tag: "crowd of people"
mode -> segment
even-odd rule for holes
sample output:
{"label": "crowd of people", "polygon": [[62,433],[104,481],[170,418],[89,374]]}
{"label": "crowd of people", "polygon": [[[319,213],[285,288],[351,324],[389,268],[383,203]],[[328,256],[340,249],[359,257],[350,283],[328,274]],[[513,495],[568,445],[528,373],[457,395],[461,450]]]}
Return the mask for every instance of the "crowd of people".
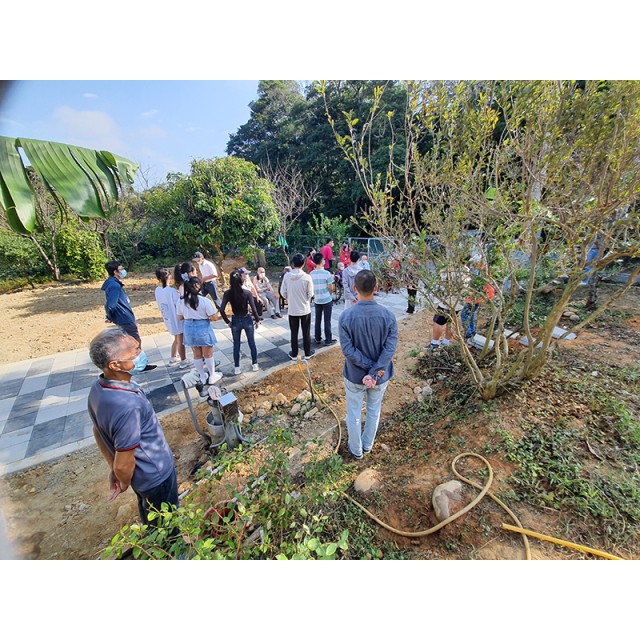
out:
{"label": "crowd of people", "polygon": [[[164,266],[155,270],[158,281],[155,297],[167,330],[173,337],[170,364],[184,369],[191,364],[186,355],[186,348],[190,347],[202,390],[223,378],[212,355],[217,338],[210,323],[219,318],[232,328],[234,375],[240,374],[240,345],[243,331],[249,346],[253,372],[259,369],[254,332],[262,321],[261,311],[280,319],[282,308],[286,304],[291,338],[290,359],[297,360],[299,356],[299,335],[301,331],[305,359],[316,355],[311,345],[311,303],[315,305],[315,344],[328,346],[336,343],[331,327],[333,292],[337,278],[341,279],[348,305],[339,320],[339,337],[344,360],[343,374],[347,406],[348,451],[353,458],[360,459],[372,450],[378,428],[382,399],[394,371],[392,359],[398,342],[398,329],[394,314],[374,300],[378,283],[365,257],[343,245],[335,274],[331,272],[334,259],[332,249],[333,241],[329,241],[318,251],[293,255],[290,266],[285,270],[277,293],[261,267],[252,280],[246,268],[235,269],[230,275],[228,289],[219,297],[217,267],[198,251],[191,261],[176,265],[172,271]],[[159,508],[163,502],[177,506],[179,501],[173,455],[152,406],[141,388],[132,377],[156,367],[147,363],[133,311],[124,290],[126,270],[119,261],[111,261],[106,266],[109,276],[104,284],[106,319],[118,326],[103,331],[90,342],[90,358],[102,372],[89,394],[88,407],[94,426],[94,437],[109,468],[108,477],[112,500],[131,487],[137,496],[140,518],[143,524],[149,524],[149,508]],[[362,423],[363,402],[366,407],[366,422]],[[230,304],[232,316],[226,314]]]}

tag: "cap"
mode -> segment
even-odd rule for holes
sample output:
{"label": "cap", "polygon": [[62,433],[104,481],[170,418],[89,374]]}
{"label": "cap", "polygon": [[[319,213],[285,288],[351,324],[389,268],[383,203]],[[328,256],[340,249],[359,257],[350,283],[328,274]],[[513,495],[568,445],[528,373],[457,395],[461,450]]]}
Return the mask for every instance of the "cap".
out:
{"label": "cap", "polygon": [[193,254],[193,259],[204,259],[204,257],[202,253],[201,252],[197,252]]}
{"label": "cap", "polygon": [[249,270],[243,267],[239,269],[239,272],[243,274],[249,274],[250,272]]}

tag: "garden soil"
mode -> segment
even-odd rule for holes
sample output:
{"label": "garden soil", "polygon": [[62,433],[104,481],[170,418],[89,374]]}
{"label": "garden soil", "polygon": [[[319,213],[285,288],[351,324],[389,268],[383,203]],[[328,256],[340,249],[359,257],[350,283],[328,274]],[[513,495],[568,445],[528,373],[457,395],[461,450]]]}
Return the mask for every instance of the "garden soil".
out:
{"label": "garden soil", "polygon": [[[27,559],[97,559],[121,526],[137,521],[137,504],[131,490],[110,503],[106,465],[95,447],[88,448],[0,480],[0,496],[15,556]],[[431,503],[432,488],[453,478],[450,466],[452,458],[463,451],[481,452],[491,440],[479,411],[472,424],[436,423],[424,426],[424,438],[405,439],[403,431],[389,428],[391,417],[417,401],[413,389],[426,383],[417,373],[419,360],[430,337],[430,313],[425,310],[399,320],[400,340],[396,357],[396,374],[385,397],[379,435],[374,452],[360,461],[347,461],[354,477],[366,468],[376,468],[390,497],[379,517],[392,526],[407,531],[425,530],[437,523]],[[102,292],[99,283],[50,286],[0,296],[0,334],[3,346],[0,362],[5,363],[86,347],[92,337],[105,327]],[[427,538],[404,538],[379,528],[379,539],[392,542],[397,548],[411,550],[415,558],[438,558],[514,559],[525,557],[521,537],[501,531],[500,524],[510,519],[487,499],[472,512]],[[637,362],[640,357],[638,291],[636,287],[618,306],[637,313],[619,334],[600,335],[595,331],[584,333],[570,348],[590,350],[598,360]],[[196,433],[187,409],[162,418],[162,425],[175,456],[180,491],[193,486],[193,468],[207,459],[203,441]],[[241,409],[249,419],[263,399],[284,395],[289,406],[307,386],[306,376],[292,366],[272,374],[256,385],[237,392]],[[312,377],[329,405],[342,419],[345,408],[341,373],[343,361],[339,347],[321,351],[310,363]],[[154,301],[155,278],[150,273],[127,278],[127,288],[143,337],[165,330]],[[520,503],[513,505],[525,527],[551,533],[558,513]],[[297,422],[297,432],[305,440],[336,425],[335,417],[323,404],[313,420]],[[584,558],[578,553],[531,539],[532,558]],[[502,488],[513,467],[497,452],[489,457],[495,473],[495,487]],[[519,410],[511,398],[496,402],[497,410],[515,419]],[[447,402],[433,381],[433,402]],[[470,501],[477,492],[467,486],[463,500]],[[207,408],[205,404],[196,408],[202,422]],[[330,432],[331,448],[336,444],[338,429]],[[473,461],[465,466],[477,470],[481,467]],[[339,453],[345,453],[344,432]],[[237,265],[224,265],[227,273]],[[520,398],[523,408],[528,398]],[[629,341],[629,331],[636,337]]]}

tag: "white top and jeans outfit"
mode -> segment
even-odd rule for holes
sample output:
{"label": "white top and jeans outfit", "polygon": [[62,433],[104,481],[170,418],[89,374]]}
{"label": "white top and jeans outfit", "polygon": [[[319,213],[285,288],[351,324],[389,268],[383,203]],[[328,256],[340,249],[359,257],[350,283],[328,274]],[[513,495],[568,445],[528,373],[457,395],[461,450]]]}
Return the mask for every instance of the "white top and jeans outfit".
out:
{"label": "white top and jeans outfit", "polygon": [[208,316],[214,315],[216,311],[212,302],[205,297],[198,297],[198,306],[195,310],[183,300],[180,300],[177,306],[177,310],[178,314],[183,316],[184,320],[184,335],[183,342],[185,346],[195,347],[214,346],[217,342]]}

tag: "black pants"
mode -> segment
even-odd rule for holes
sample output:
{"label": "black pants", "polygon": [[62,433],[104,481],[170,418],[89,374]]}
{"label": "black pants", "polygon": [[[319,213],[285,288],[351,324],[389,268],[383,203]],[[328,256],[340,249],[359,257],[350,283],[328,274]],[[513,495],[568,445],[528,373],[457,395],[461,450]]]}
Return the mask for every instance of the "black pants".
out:
{"label": "black pants", "polygon": [[298,332],[300,325],[302,328],[303,345],[305,356],[309,356],[311,353],[311,338],[310,334],[311,324],[311,313],[301,316],[295,316],[289,315],[288,317],[291,334],[291,355],[295,357],[298,355]]}
{"label": "black pants", "polygon": [[137,498],[140,517],[142,524],[148,524],[155,525],[156,520],[150,523],[147,517],[150,506],[159,510],[163,502],[173,505],[177,507],[179,502],[178,495],[178,489],[176,472],[174,467],[171,475],[164,481],[160,484],[142,493],[135,491]]}
{"label": "black pants", "polygon": [[416,300],[417,294],[417,289],[414,289],[407,287],[408,298],[408,302],[407,313],[414,313],[415,309]]}
{"label": "black pants", "polygon": [[325,342],[329,343],[332,339],[331,322],[333,301],[323,304],[315,303],[315,337],[316,341],[321,341],[321,326],[322,318],[324,315],[324,326]]}
{"label": "black pants", "polygon": [[211,297],[217,310],[220,311],[220,300],[215,282],[213,281],[208,281],[202,284],[202,295],[206,297],[207,293]]}

